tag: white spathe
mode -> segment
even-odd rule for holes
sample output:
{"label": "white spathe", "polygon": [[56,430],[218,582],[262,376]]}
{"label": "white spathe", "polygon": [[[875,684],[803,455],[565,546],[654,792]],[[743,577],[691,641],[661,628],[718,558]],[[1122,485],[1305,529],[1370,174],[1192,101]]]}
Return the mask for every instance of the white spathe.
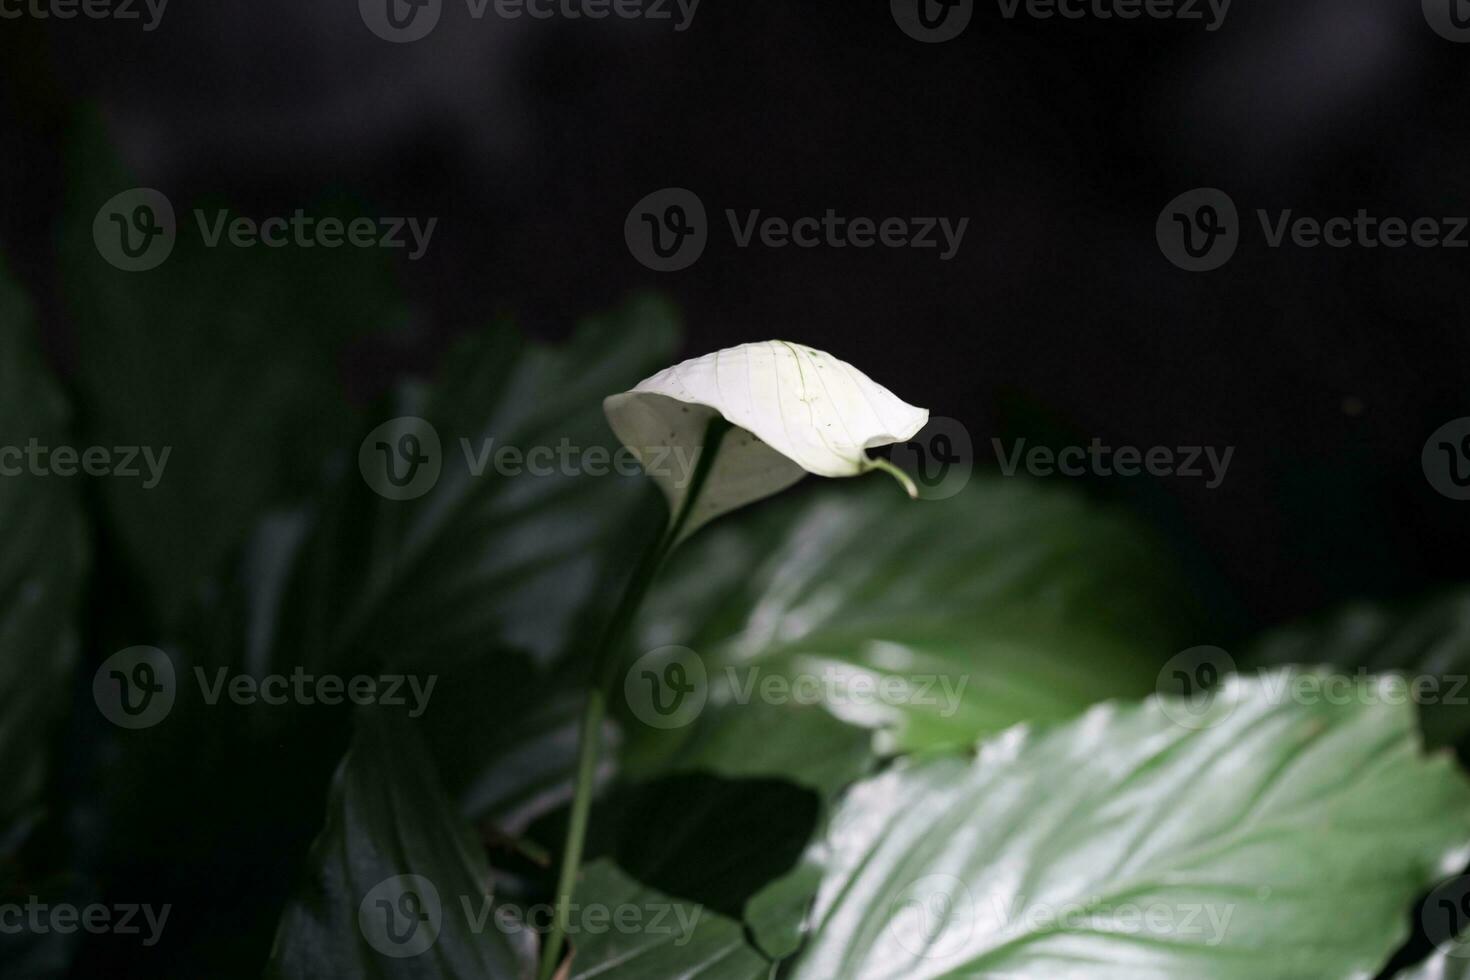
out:
{"label": "white spathe", "polygon": [[704,487],[683,530],[683,537],[717,516],[788,488],[808,473],[829,477],[852,477],[877,468],[893,473],[914,496],[913,482],[884,460],[869,459],[865,449],[909,440],[927,424],[928,411],[906,403],[847,363],[810,347],[780,340],[742,345],[695,358],[663,370],[626,392],[606,397],[603,408],[618,439],[631,450],[666,495],[672,516],[679,513],[690,485],[709,421],[718,413],[734,426],[725,436]]}

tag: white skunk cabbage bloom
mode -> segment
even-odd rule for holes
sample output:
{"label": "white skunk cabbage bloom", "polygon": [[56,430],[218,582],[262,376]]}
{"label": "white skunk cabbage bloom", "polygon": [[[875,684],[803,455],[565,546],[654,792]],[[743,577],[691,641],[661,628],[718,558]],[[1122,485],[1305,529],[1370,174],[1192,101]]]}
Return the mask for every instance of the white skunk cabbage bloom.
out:
{"label": "white skunk cabbage bloom", "polygon": [[637,458],[668,499],[671,515],[677,516],[685,504],[710,422],[717,415],[731,423],[681,533],[681,538],[720,515],[783,490],[810,473],[826,477],[851,477],[879,468],[896,476],[912,496],[918,495],[911,479],[886,460],[869,458],[865,449],[909,440],[927,424],[928,411],[906,403],[850,365],[810,346],[769,340],[726,349],[666,368],[630,390],[604,399],[604,411],[617,437]]}

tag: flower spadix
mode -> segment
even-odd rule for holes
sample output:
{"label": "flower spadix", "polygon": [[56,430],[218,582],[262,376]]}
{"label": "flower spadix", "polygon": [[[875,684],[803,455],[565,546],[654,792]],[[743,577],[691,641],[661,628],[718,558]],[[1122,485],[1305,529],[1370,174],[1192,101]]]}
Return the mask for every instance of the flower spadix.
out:
{"label": "flower spadix", "polygon": [[724,434],[682,529],[681,537],[720,515],[790,487],[808,473],[826,477],[851,477],[879,468],[896,476],[913,497],[917,492],[910,478],[886,460],[869,458],[866,449],[909,440],[928,422],[928,411],[906,403],[848,363],[810,347],[778,340],[741,345],[689,360],[663,370],[628,391],[605,398],[604,411],[618,439],[636,455],[667,497],[672,516],[680,514],[690,493],[693,475],[713,419],[720,416],[733,427]]}

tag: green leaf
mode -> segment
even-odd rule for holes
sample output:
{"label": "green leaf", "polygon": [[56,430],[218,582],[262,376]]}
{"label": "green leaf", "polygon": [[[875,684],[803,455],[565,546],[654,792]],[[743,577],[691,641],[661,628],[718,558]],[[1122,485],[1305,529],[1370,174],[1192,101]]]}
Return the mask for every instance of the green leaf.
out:
{"label": "green leaf", "polygon": [[[615,906],[623,901],[608,894],[639,893],[647,903],[677,902],[679,908],[698,910],[696,938],[719,951],[683,952],[699,962],[684,962],[689,969],[708,960],[733,960],[765,965],[786,953],[765,956],[766,946],[779,950],[786,940],[788,924],[797,924],[814,887],[809,881],[786,882],[818,828],[824,800],[818,793],[783,780],[723,777],[691,771],[616,789],[594,810],[584,876],[575,896],[598,905]],[[586,948],[572,935],[577,948],[576,969],[592,974],[619,966],[624,959],[660,947],[660,962],[679,963],[683,943],[667,930],[638,935],[642,930],[629,929]],[[758,929],[743,931],[753,907],[758,913]],[[684,975],[677,972],[646,975]]]}
{"label": "green leaf", "polygon": [[[519,649],[545,667],[585,641],[585,632],[610,601],[609,572],[631,562],[623,545],[631,534],[651,529],[653,493],[629,460],[620,473],[609,461],[614,447],[599,407],[600,398],[666,357],[677,332],[667,305],[638,299],[616,314],[586,321],[567,344],[553,348],[530,344],[505,324],[468,339],[447,357],[445,376],[432,388],[411,384],[357,436],[374,442],[369,430],[396,417],[423,418],[440,444],[441,470],[419,497],[389,500],[370,488],[355,460],[328,491],[311,533],[292,560],[275,659],[280,663],[362,664],[380,661],[405,666],[459,655],[468,650]],[[367,459],[382,465],[369,444]],[[520,455],[496,459],[506,448]]]}
{"label": "green leaf", "polygon": [[791,973],[794,978],[999,976],[1048,980],[1063,975],[1089,980],[1358,978],[1372,975],[1407,935],[1405,909],[1429,884],[1462,865],[1470,848],[1470,787],[1446,756],[1422,757],[1410,707],[1383,705],[1371,680],[1340,706],[1290,696],[1292,674],[1281,672],[1254,679],[1232,678],[1189,728],[1175,723],[1183,703],[1153,698],[1141,705],[1102,704],[1077,721],[1036,731],[1015,730],[983,745],[977,758],[954,756],[910,760],[850,791],[816,855],[825,871],[805,949]]}
{"label": "green leaf", "polygon": [[0,553],[0,774],[0,859],[10,852],[25,832],[16,822],[33,814],[43,789],[52,742],[78,655],[77,620],[81,583],[88,564],[85,526],[78,499],[78,476],[36,475],[26,460],[10,451],[24,452],[31,443],[49,450],[68,445],[66,403],[35,346],[31,305],[0,267],[0,448],[0,465],[11,471],[0,476],[0,538],[6,543]]}
{"label": "green leaf", "polygon": [[[962,745],[1022,721],[1066,719],[1107,696],[1143,696],[1153,690],[1159,665],[1194,636],[1186,587],[1165,552],[1132,522],[1067,493],[1023,480],[974,480],[964,493],[942,502],[910,502],[881,481],[814,487],[811,493],[709,529],[674,557],[642,618],[636,654],[674,644],[694,650],[708,679],[708,730],[737,726],[754,702],[816,702],[847,723],[878,732],[881,751],[910,751]],[[631,711],[628,759],[635,772],[651,772],[684,754],[696,728],[658,729],[639,724]],[[783,731],[761,739],[762,753],[778,758]],[[792,731],[786,755],[802,755],[804,732]]]}
{"label": "green leaf", "polygon": [[1470,734],[1470,623],[1470,587],[1462,587],[1432,598],[1398,606],[1362,602],[1304,623],[1290,625],[1266,634],[1244,655],[1243,662],[1251,665],[1322,664],[1377,673],[1395,672],[1420,685],[1421,723],[1430,746],[1455,744]]}
{"label": "green leaf", "polygon": [[528,931],[503,929],[490,895],[491,874],[478,839],[458,815],[438,782],[433,763],[413,726],[401,712],[377,711],[362,712],[357,738],[340,771],[329,804],[327,825],[312,850],[310,880],[283,915],[267,974],[272,977],[473,978],[524,978],[534,971],[533,943]]}
{"label": "green leaf", "polygon": [[93,238],[94,219],[109,200],[139,183],[115,158],[94,122],[73,140],[68,212],[62,234],[61,265],[66,298],[76,331],[77,381],[86,437],[97,446],[140,448],[132,458],[137,477],[113,476],[102,484],[103,498],[128,560],[141,576],[154,611],[170,626],[234,548],[244,540],[262,507],[293,501],[314,486],[325,451],[346,439],[354,428],[338,362],[349,340],[407,320],[386,254],[361,248],[235,248],[226,239],[209,249],[190,209],[200,202],[176,200],[177,244],[163,265],[144,272],[122,271],[105,260]]}
{"label": "green leaf", "polygon": [[[647,978],[680,978],[684,980],[756,980],[771,975],[771,964],[745,941],[740,922],[644,886],[605,860],[588,863],[572,899],[576,906],[569,935],[574,949],[572,980],[643,980]],[[626,925],[618,928],[619,916]]]}

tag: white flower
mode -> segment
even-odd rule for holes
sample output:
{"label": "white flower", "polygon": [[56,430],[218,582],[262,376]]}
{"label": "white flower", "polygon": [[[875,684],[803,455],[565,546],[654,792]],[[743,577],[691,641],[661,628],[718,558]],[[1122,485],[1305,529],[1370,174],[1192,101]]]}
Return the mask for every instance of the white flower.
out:
{"label": "white flower", "polygon": [[681,513],[710,420],[719,414],[733,426],[725,435],[681,536],[685,536],[717,516],[785,489],[809,473],[829,477],[850,477],[878,468],[894,474],[915,497],[913,481],[886,460],[869,458],[865,449],[909,440],[928,422],[928,411],[909,405],[850,365],[826,353],[795,343],[767,341],[722,350],[667,368],[628,391],[605,398],[603,410],[620,441],[633,452],[667,497],[672,516]]}

